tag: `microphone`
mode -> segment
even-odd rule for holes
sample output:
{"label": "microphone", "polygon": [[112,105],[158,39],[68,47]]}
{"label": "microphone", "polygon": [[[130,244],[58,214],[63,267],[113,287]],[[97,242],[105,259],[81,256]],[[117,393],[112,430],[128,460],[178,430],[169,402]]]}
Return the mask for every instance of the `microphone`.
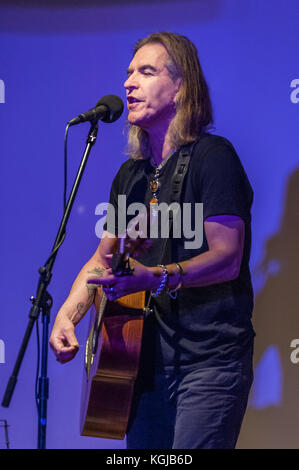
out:
{"label": "microphone", "polygon": [[123,101],[118,96],[114,95],[106,95],[97,102],[95,107],[86,112],[79,115],[68,122],[69,126],[75,125],[79,123],[89,121],[94,122],[100,119],[101,120],[106,123],[111,123],[117,120],[121,115],[123,111],[124,107]]}

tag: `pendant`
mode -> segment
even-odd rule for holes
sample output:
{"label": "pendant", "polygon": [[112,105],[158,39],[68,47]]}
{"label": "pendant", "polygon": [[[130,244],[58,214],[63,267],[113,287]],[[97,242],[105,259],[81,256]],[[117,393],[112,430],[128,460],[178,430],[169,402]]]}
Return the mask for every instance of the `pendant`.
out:
{"label": "pendant", "polygon": [[158,190],[160,186],[160,184],[158,180],[154,179],[155,180],[151,180],[149,183],[150,191],[151,189],[152,193],[156,193]]}
{"label": "pendant", "polygon": [[157,204],[158,203],[158,199],[154,197],[150,200],[150,202],[148,203],[153,204]]}

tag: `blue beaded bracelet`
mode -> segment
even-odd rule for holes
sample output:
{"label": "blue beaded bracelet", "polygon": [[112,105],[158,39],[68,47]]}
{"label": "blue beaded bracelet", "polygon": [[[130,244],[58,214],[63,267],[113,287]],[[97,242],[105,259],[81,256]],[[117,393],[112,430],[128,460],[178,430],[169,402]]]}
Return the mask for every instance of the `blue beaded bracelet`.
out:
{"label": "blue beaded bracelet", "polygon": [[157,266],[162,268],[162,279],[160,285],[156,290],[151,292],[151,294],[154,298],[155,297],[161,294],[165,288],[166,284],[167,286],[168,278],[168,271],[165,265],[159,265]]}

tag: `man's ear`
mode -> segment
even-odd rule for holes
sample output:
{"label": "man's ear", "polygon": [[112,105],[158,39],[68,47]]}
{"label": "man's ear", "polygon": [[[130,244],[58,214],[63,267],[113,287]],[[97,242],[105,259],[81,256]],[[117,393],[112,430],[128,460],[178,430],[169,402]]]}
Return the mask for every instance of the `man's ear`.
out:
{"label": "man's ear", "polygon": [[183,81],[181,77],[179,77],[175,80],[174,84],[175,82],[176,93],[174,97],[174,103],[178,103],[177,102],[178,97],[182,84]]}
{"label": "man's ear", "polygon": [[175,83],[174,81],[177,92],[178,93],[181,87],[182,83],[183,82],[182,77],[178,77],[175,81]]}

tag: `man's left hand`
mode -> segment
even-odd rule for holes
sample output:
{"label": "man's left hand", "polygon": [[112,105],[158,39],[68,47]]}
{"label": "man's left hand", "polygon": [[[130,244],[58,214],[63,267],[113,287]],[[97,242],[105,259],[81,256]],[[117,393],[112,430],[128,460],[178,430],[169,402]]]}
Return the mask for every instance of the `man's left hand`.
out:
{"label": "man's left hand", "polygon": [[111,264],[113,255],[109,253],[106,257],[110,267],[103,272],[103,276],[99,278],[95,277],[88,279],[87,283],[103,287],[103,290],[109,300],[115,300],[126,295],[136,292],[155,289],[159,283],[159,279],[155,278],[154,274],[152,269],[144,265],[132,258],[129,259],[131,269],[133,269],[133,273],[131,275],[115,276],[112,271]]}

